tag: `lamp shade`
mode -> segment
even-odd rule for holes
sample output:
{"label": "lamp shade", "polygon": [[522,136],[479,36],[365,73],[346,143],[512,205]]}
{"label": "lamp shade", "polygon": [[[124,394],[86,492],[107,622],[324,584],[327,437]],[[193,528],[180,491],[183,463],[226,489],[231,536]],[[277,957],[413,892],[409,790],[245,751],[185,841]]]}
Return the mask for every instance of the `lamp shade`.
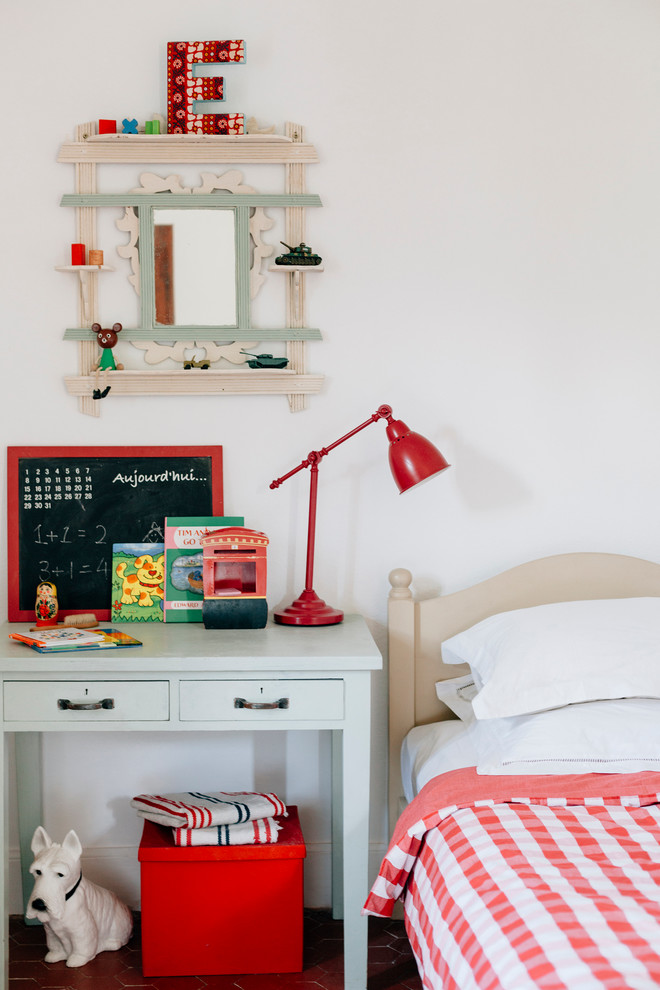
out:
{"label": "lamp shade", "polygon": [[402,420],[389,420],[386,430],[387,437],[390,441],[389,452],[390,468],[394,479],[401,493],[438,474],[450,466],[442,454],[431,442],[421,435],[410,430]]}

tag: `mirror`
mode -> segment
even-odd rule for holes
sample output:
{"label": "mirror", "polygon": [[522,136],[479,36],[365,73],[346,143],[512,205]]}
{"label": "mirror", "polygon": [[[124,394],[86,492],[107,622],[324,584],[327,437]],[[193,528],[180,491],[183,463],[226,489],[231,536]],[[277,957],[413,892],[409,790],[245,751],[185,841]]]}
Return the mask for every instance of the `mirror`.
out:
{"label": "mirror", "polygon": [[234,209],[172,208],[154,208],[153,213],[155,313],[155,323],[159,326],[209,326],[228,327],[237,326],[236,283],[236,218]]}
{"label": "mirror", "polygon": [[[198,329],[205,340],[224,342],[222,356],[235,363],[245,363],[244,355],[228,350],[231,330],[250,327],[250,303],[265,280],[261,270],[262,261],[271,255],[274,248],[263,241],[263,234],[275,224],[260,203],[251,202],[252,198],[265,199],[244,183],[240,171],[233,169],[220,175],[203,172],[200,185],[187,186],[179,175],[165,177],[149,172],[140,174],[140,186],[131,192],[132,204],[125,206],[124,216],[115,221],[117,228],[128,236],[128,243],[117,247],[118,256],[130,260],[132,273],[127,277],[140,299],[140,324],[144,331],[160,328],[169,335],[162,340],[188,340]],[[272,197],[276,206],[282,197],[276,195]],[[213,329],[219,332],[212,337],[208,335]],[[186,336],[174,336],[175,329]]]}

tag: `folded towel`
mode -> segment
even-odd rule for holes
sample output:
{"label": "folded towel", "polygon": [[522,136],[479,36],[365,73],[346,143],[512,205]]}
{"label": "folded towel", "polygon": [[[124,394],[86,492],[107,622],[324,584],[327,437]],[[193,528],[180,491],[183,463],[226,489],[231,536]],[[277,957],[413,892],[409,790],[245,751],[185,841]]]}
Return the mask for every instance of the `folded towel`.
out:
{"label": "folded towel", "polygon": [[219,846],[258,844],[272,843],[277,842],[278,834],[282,827],[273,817],[267,817],[240,824],[230,825],[222,825],[206,828],[173,828],[174,842],[176,846]]}
{"label": "folded towel", "polygon": [[273,816],[287,816],[286,806],[274,793],[234,792],[187,792],[182,793],[159,795],[141,794],[132,799],[131,804],[141,817],[166,826],[197,829],[217,825],[231,825]]}

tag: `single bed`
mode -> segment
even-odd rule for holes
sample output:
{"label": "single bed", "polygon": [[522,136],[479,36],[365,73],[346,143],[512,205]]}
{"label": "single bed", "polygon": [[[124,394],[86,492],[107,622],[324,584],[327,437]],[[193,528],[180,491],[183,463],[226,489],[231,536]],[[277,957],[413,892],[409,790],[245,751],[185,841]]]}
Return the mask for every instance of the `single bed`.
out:
{"label": "single bed", "polygon": [[[426,990],[522,990],[534,987],[649,987],[660,986],[660,565],[636,558],[606,554],[579,553],[533,560],[458,593],[415,602],[410,589],[412,574],[402,568],[392,572],[388,614],[390,703],[390,815],[393,838],[364,912],[388,916],[399,899],[403,902],[407,929]],[[455,702],[455,684],[467,692]]]}

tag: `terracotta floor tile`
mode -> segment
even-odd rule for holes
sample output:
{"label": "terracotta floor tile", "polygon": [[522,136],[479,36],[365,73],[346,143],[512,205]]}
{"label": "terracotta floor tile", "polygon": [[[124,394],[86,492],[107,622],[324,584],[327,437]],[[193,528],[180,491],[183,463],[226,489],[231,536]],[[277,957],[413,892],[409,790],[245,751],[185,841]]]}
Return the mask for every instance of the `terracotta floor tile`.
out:
{"label": "terracotta floor tile", "polygon": [[233,975],[206,975],[203,977],[205,990],[236,990],[237,986],[237,981],[240,977]]}
{"label": "terracotta floor tile", "polygon": [[[304,969],[301,973],[285,974],[194,976],[186,977],[143,977],[141,969],[139,914],[137,915],[134,935],[127,946],[116,952],[103,953],[80,969],[68,969],[64,963],[48,964],[42,961],[47,949],[42,926],[26,926],[20,917],[10,918],[9,990],[343,990],[343,926],[341,921],[333,920],[330,911],[306,911],[304,927]],[[402,922],[369,918],[369,971],[368,990],[421,990],[421,984]]]}

